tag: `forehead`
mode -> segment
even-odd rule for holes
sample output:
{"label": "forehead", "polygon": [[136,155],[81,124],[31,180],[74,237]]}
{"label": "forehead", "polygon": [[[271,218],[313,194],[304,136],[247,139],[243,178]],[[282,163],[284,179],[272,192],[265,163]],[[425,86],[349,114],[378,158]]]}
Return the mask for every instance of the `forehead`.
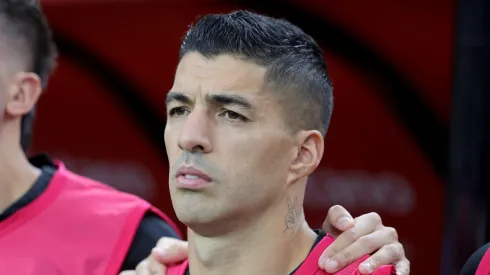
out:
{"label": "forehead", "polygon": [[231,90],[235,93],[258,94],[262,92],[264,88],[264,77],[266,72],[265,68],[256,64],[235,57],[230,55],[221,55],[211,58],[207,58],[195,52],[191,52],[184,55],[179,64],[176,72],[173,89],[188,93],[200,92],[203,93],[223,93]]}

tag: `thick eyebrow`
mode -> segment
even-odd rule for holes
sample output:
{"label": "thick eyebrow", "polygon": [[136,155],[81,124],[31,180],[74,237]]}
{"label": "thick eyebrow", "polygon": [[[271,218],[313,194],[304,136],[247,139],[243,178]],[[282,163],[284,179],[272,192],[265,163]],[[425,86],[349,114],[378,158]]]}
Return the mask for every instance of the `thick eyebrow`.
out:
{"label": "thick eyebrow", "polygon": [[[243,108],[250,109],[254,109],[254,107],[250,101],[244,97],[239,95],[221,94],[214,94],[210,95],[208,93],[205,97],[205,103],[212,105],[235,105]],[[182,93],[178,92],[169,92],[166,98],[166,104],[168,105],[171,103],[176,101],[185,104],[192,104],[193,100],[188,96]]]}
{"label": "thick eyebrow", "polygon": [[186,95],[182,93],[178,92],[169,92],[167,95],[166,100],[166,104],[168,105],[173,102],[179,102],[185,104],[191,104],[192,102],[192,100]]}
{"label": "thick eyebrow", "polygon": [[211,95],[205,95],[205,100],[208,104],[217,105],[233,105],[247,109],[254,109],[254,107],[250,101],[244,97],[240,96],[241,95],[219,94],[215,94]]}

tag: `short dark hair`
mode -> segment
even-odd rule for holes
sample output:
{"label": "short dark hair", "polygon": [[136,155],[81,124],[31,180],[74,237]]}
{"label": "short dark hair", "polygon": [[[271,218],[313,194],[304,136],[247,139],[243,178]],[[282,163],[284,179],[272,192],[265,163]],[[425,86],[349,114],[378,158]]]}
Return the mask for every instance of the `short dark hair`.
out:
{"label": "short dark hair", "polygon": [[56,65],[57,50],[53,40],[51,30],[38,2],[34,0],[2,0],[0,3],[0,18],[6,21],[8,27],[4,30],[6,37],[19,38],[23,40],[24,45],[28,51],[24,54],[30,57],[30,66],[25,70],[34,72],[39,75],[44,85]]}
{"label": "short dark hair", "polygon": [[[27,58],[29,67],[25,68],[26,71],[30,71],[38,74],[44,88],[47,84],[48,78],[56,66],[57,50],[53,40],[51,30],[42,11],[39,3],[35,0],[0,0],[0,19],[9,26],[2,28],[2,39],[20,39],[24,45],[10,45],[13,47],[25,47],[26,51],[24,54]],[[25,151],[30,143],[34,116],[34,110],[23,117],[22,122],[21,144]]]}
{"label": "short dark hair", "polygon": [[327,66],[321,49],[312,37],[303,32],[300,28],[285,20],[272,18],[247,11],[237,11],[227,14],[212,14],[204,16],[191,26],[183,40],[180,51],[180,60],[187,52],[196,52],[207,58],[211,59],[222,54],[229,54],[250,61],[267,69],[266,80],[268,86],[288,97],[284,101],[288,122],[293,130],[310,129],[315,129],[325,134],[328,127],[333,107],[332,84],[327,71]]}

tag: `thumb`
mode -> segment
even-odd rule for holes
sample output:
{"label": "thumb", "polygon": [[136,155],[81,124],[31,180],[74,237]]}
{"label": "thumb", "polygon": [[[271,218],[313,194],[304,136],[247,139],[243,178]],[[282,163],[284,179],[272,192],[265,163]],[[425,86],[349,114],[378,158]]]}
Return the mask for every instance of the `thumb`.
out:
{"label": "thumb", "polygon": [[184,241],[173,239],[167,239],[158,242],[157,246],[153,249],[151,254],[154,259],[158,262],[165,265],[176,264],[185,260],[188,256],[188,243]]}
{"label": "thumb", "polygon": [[353,227],[355,224],[354,220],[351,215],[346,209],[339,205],[335,205],[329,209],[327,216],[323,224],[322,229],[325,232],[335,237],[339,235],[343,232]]}

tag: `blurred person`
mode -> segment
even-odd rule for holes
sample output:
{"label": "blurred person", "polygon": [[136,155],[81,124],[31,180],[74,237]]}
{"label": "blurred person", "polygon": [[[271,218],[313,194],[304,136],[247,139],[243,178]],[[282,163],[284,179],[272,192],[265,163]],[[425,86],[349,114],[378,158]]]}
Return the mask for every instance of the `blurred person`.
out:
{"label": "blurred person", "polygon": [[[324,141],[333,107],[332,86],[321,49],[313,39],[288,21],[271,18],[246,11],[238,11],[227,14],[213,14],[205,16],[192,25],[183,40],[173,86],[167,96],[167,121],[165,131],[165,141],[170,165],[169,184],[173,206],[179,220],[188,226],[188,261],[168,268],[167,275],[189,274],[328,274],[318,267],[321,254],[334,240],[320,231],[313,231],[305,221],[303,203],[308,176],[318,167],[324,153]],[[363,264],[366,273],[393,274],[393,266],[384,265],[392,262],[386,254]],[[162,266],[149,264],[150,260],[141,263],[136,271],[122,274],[160,274]],[[358,266],[370,256],[366,255],[340,272],[344,274],[357,274]],[[400,251],[399,258],[404,264],[399,272],[409,273],[408,262]],[[401,244],[391,244],[391,249],[403,250]]]}
{"label": "blurred person", "polygon": [[94,181],[71,173],[60,163],[56,163],[44,155],[28,159],[23,150],[27,145],[35,106],[49,75],[55,66],[57,53],[49,27],[37,3],[31,0],[1,0],[0,6],[0,120],[0,274],[28,275],[33,274],[118,274],[121,270],[134,269],[139,262],[145,258],[161,237],[179,238],[176,227],[166,216],[146,202],[132,195],[123,193]]}
{"label": "blurred person", "polygon": [[[132,269],[147,256],[160,238],[180,238],[175,226],[166,216],[146,202],[132,195],[120,192],[105,185],[70,172],[62,164],[44,156],[26,157],[25,150],[29,144],[34,108],[56,63],[56,49],[51,37],[51,32],[38,4],[32,0],[2,0],[0,5],[0,111],[2,115],[0,122],[0,260],[0,274],[30,275],[35,274],[116,274],[123,270]],[[368,248],[386,248],[398,244],[396,238],[385,241],[388,230],[372,215],[356,218],[356,227],[361,225],[366,229],[358,231],[357,237],[372,235],[373,244],[363,245],[359,238],[344,239],[335,242],[339,250],[330,254],[340,258],[345,249],[359,253]],[[327,219],[326,226],[341,228],[337,223],[349,214],[343,211],[339,219]],[[344,262],[338,261],[339,268],[347,263],[344,255]],[[394,253],[403,253],[402,249]],[[354,224],[352,218],[349,223]]]}

